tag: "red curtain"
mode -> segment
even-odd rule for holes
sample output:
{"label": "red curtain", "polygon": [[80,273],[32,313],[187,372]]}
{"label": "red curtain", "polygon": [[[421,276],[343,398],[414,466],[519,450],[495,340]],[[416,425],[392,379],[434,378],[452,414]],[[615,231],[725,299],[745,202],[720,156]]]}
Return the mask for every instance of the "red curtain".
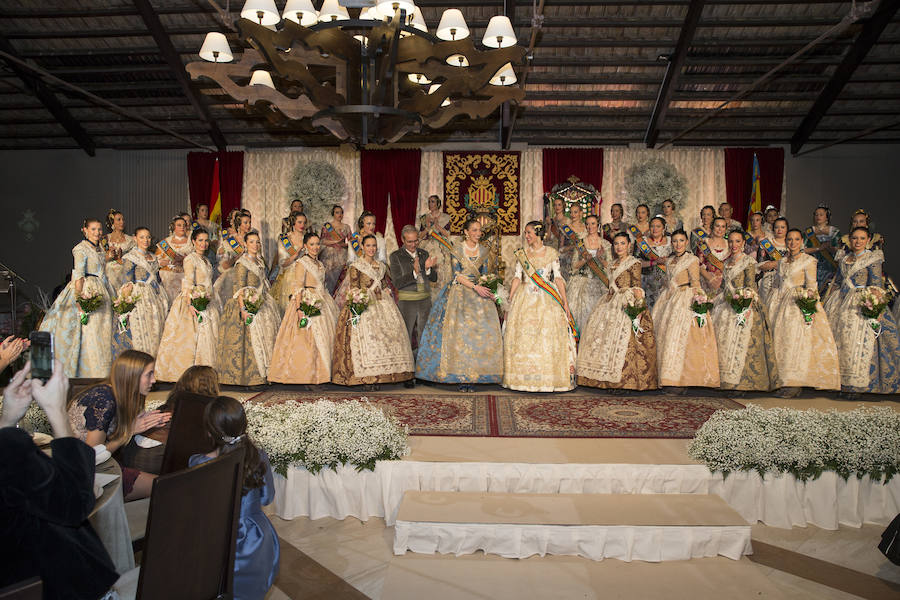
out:
{"label": "red curtain", "polygon": [[760,185],[762,208],[768,205],[773,205],[780,210],[784,168],[784,150],[780,148],[725,148],[725,169],[726,199],[734,208],[733,218],[746,224],[751,198],[753,167],[753,155],[757,155],[760,171]]}
{"label": "red curtain", "polygon": [[544,148],[543,153],[543,187],[544,193],[550,192],[555,185],[566,182],[568,178],[573,175],[577,177],[582,181],[593,186],[599,191],[602,185],[603,171],[603,148]]}
{"label": "red curtain", "polygon": [[220,163],[219,167],[219,188],[222,204],[222,219],[226,218],[230,211],[241,207],[244,166],[244,152],[240,151],[232,152],[218,152],[217,155]]}
{"label": "red curtain", "polygon": [[215,169],[216,153],[206,152],[189,152],[187,158],[190,204],[191,214],[195,216],[197,205],[202,204],[209,204]]}
{"label": "red curtain", "polygon": [[364,208],[376,216],[378,232],[384,233],[386,222],[388,201],[390,201],[393,224],[398,243],[400,242],[400,233],[404,225],[415,224],[421,161],[421,150],[362,150],[360,167],[363,201]]}
{"label": "red curtain", "polygon": [[196,214],[196,207],[200,204],[209,204],[211,209],[215,199],[211,198],[213,187],[216,160],[219,159],[219,189],[222,200],[222,212],[223,218],[232,210],[241,206],[244,153],[239,151],[233,152],[192,152],[187,155],[190,204],[192,214]]}

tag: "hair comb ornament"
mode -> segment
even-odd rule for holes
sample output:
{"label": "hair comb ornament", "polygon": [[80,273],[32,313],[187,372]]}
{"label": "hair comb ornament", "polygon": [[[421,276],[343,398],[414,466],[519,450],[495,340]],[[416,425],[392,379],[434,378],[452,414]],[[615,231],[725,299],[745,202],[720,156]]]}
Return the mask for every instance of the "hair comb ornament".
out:
{"label": "hair comb ornament", "polygon": [[222,436],[222,440],[227,444],[229,445],[233,445],[242,439],[242,435],[239,435],[235,437],[229,436]]}

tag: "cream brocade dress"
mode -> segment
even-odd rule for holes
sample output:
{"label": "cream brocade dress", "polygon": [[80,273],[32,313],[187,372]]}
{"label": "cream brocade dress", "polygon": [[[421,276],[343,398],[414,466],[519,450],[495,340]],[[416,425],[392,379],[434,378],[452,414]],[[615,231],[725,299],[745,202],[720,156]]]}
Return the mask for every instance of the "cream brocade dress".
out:
{"label": "cream brocade dress", "polygon": [[130,331],[132,348],[155,356],[158,351],[161,337],[169,306],[167,294],[158,281],[159,266],[155,256],[151,254],[149,260],[139,248],[134,248],[122,257],[127,268],[124,283],[133,282],[133,291],[141,295],[135,307],[128,315],[128,327]]}
{"label": "cream brocade dress", "polygon": [[[428,252],[429,256],[437,259],[436,269],[437,277],[436,282],[429,282],[432,302],[436,301],[439,294],[450,281],[453,276],[452,269],[452,258],[445,246],[430,235],[433,228],[426,225],[429,212],[419,216],[420,238],[419,247]],[[437,220],[437,225],[444,229],[449,231],[450,215],[442,211]],[[448,235],[446,240],[451,241]]]}
{"label": "cream brocade dress", "polygon": [[[206,257],[193,252],[184,259],[184,276],[181,283],[181,291],[172,303],[163,331],[155,369],[156,378],[161,381],[176,382],[186,369],[193,365],[216,366],[216,348],[221,311],[212,287],[212,266]],[[191,288],[196,285],[206,288],[210,302],[201,314],[202,322],[192,313],[190,301]]]}
{"label": "cream brocade dress", "polygon": [[[550,392],[571,390],[575,387],[573,370],[576,362],[575,342],[569,330],[567,318],[563,309],[557,302],[523,273],[522,265],[517,262],[514,278],[518,278],[521,283],[511,301],[507,319],[503,327],[503,347],[504,369],[502,386],[510,389],[535,392]],[[526,250],[526,257],[545,281],[552,285],[562,277],[558,251],[546,246],[541,256],[531,256]]]}
{"label": "cream brocade dress", "polygon": [[[271,382],[295,384],[322,384],[332,380],[332,358],[338,309],[325,284],[327,271],[323,263],[306,255],[294,262],[292,298],[289,302],[277,335],[267,378]],[[310,318],[307,327],[299,328],[300,317],[298,313],[299,296],[304,288],[319,299],[321,314]]]}
{"label": "cream brocade dress", "polygon": [[[126,274],[129,266],[122,261],[112,260],[106,262],[106,270],[107,278],[113,290],[118,291],[122,285],[127,281]],[[121,251],[123,260],[125,254],[135,247],[135,240],[133,236],[124,233],[124,238],[121,243],[111,242],[107,236],[107,243],[110,249]]]}
{"label": "cream brocade dress", "polygon": [[[769,271],[762,272],[758,285],[760,300],[764,306],[768,307],[771,299],[772,293],[776,283],[777,269],[777,265],[776,268]],[[789,254],[785,244],[780,244],[771,237],[768,238],[777,251],[784,257]],[[757,259],[758,263],[767,262],[775,259],[768,255],[764,248],[760,247]],[[768,317],[772,317],[771,312]]]}
{"label": "cream brocade dress", "polygon": [[672,255],[667,261],[666,285],[653,307],[652,315],[656,336],[660,386],[681,387],[689,386],[710,387],[719,387],[719,369],[716,339],[711,318],[707,318],[704,327],[699,326],[691,309],[693,290],[700,287],[699,260],[695,255],[686,252],[679,257]]}
{"label": "cream brocade dress", "polygon": [[[271,288],[271,295],[274,298],[279,310],[283,313],[287,308],[289,303],[290,297],[297,285],[297,281],[294,272],[300,259],[299,257],[286,267],[282,267],[282,263],[291,257],[290,251],[284,247],[281,237],[279,236],[277,247],[277,253],[276,264],[278,268],[278,274]],[[305,250],[302,246],[298,248],[291,243],[292,249],[296,250],[301,256],[305,254]]]}
{"label": "cream brocade dress", "polygon": [[[586,264],[577,270],[572,269],[571,275],[566,279],[566,286],[567,298],[571,313],[580,331],[587,327],[588,322],[598,302],[607,293],[607,287]],[[585,248],[592,257],[602,259],[607,266],[611,260],[611,244],[600,236],[600,246],[597,250]],[[577,248],[573,246],[569,266],[573,265],[581,258]],[[604,268],[608,275],[608,270]]]}
{"label": "cream brocade dress", "polygon": [[167,295],[170,306],[174,303],[175,298],[180,294],[182,287],[182,280],[184,276],[183,262],[185,257],[193,253],[192,244],[188,236],[183,243],[176,243],[171,235],[164,239],[175,253],[175,258],[170,257],[157,246],[156,254],[157,260],[161,262],[164,258],[170,261],[168,265],[160,266],[160,276],[162,283]]}
{"label": "cream brocade dress", "polygon": [[786,257],[779,262],[775,282],[768,309],[771,316],[775,354],[778,370],[775,382],[777,387],[810,387],[818,389],[840,390],[840,366],[836,346],[827,315],[821,303],[817,303],[817,309],[811,324],[807,324],[794,298],[795,290],[802,288],[817,290],[816,271],[816,259],[802,252],[792,261]]}
{"label": "cream brocade dress", "polygon": [[[223,308],[219,334],[217,370],[221,384],[250,386],[265,384],[281,315],[269,291],[265,264],[261,258],[243,254],[231,269],[231,288],[222,290],[228,298]],[[253,315],[249,326],[241,315],[239,295],[251,287],[259,293],[262,300],[257,313]]]}

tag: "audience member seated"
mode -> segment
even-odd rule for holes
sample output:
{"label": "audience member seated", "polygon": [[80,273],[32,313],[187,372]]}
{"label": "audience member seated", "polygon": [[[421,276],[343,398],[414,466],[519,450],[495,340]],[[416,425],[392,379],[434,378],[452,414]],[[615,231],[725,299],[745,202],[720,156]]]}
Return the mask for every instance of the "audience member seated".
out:
{"label": "audience member seated", "polygon": [[207,431],[216,444],[216,448],[208,454],[197,454],[191,457],[189,465],[194,466],[215,458],[222,453],[243,452],[244,478],[235,557],[234,597],[243,600],[262,600],[273,583],[278,571],[280,549],[278,539],[274,528],[262,510],[262,506],[272,502],[274,494],[273,475],[266,455],[258,449],[248,435],[246,415],[240,403],[231,397],[220,396],[207,406],[204,416],[204,423]]}
{"label": "audience member seated", "polygon": [[[108,598],[108,591],[118,577],[111,559],[87,518],[95,504],[94,492],[95,453],[89,446],[74,437],[66,413],[66,397],[68,382],[60,362],[55,360],[52,377],[44,385],[38,380],[26,379],[31,363],[14,375],[4,394],[0,424],[0,512],[0,588],[39,576],[43,583],[43,599],[77,598],[92,599]],[[15,428],[33,399],[46,414],[54,435],[50,456],[39,449],[25,430]]]}
{"label": "audience member seated", "polygon": [[[104,444],[109,451],[114,453],[130,441],[133,436],[168,422],[172,415],[157,410],[143,411],[146,396],[155,381],[153,357],[143,352],[128,349],[113,361],[108,378],[74,398],[68,408],[69,419],[76,436],[90,446]],[[123,491],[126,501],[149,497],[155,475],[134,469],[128,464],[122,464]]]}

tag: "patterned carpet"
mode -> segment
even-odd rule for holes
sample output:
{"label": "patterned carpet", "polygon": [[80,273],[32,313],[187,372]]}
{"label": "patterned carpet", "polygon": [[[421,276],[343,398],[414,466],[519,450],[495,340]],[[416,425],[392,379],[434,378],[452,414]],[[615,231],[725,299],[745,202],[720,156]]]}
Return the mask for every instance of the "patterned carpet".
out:
{"label": "patterned carpet", "polygon": [[[399,422],[408,425],[412,435],[511,437],[632,438],[692,438],[697,430],[716,410],[742,408],[741,404],[725,398],[688,396],[678,397],[661,395],[615,396],[596,394],[553,396],[546,395],[500,396],[485,394],[396,394],[376,392],[365,394],[370,401],[393,414]],[[324,392],[265,391],[251,398],[254,402],[274,403],[288,400],[313,401],[323,398],[335,401],[360,398],[363,394]]]}

